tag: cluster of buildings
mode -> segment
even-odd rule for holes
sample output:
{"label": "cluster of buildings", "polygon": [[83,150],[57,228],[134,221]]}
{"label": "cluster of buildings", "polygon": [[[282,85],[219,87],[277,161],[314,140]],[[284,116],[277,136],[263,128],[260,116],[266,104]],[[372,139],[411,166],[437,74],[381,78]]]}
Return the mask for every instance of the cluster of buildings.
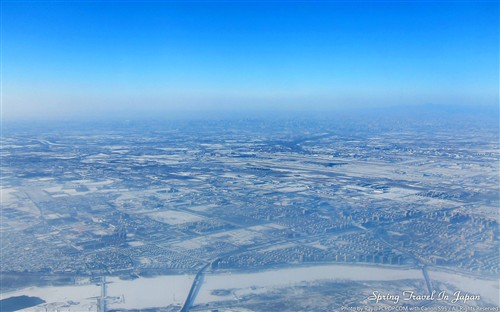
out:
{"label": "cluster of buildings", "polygon": [[[181,124],[159,129],[137,128],[107,131],[52,133],[34,133],[27,136],[5,135],[3,154],[2,261],[1,272],[79,275],[138,275],[195,272],[209,263],[212,270],[238,268],[251,269],[294,264],[334,262],[393,265],[432,265],[481,274],[499,274],[498,165],[498,147],[488,132],[449,132],[455,140],[433,140],[409,131],[377,130],[360,128],[345,130],[322,123],[307,124],[307,129],[293,130],[249,122],[240,125],[219,123],[211,124]],[[484,143],[475,145],[482,134]]]}

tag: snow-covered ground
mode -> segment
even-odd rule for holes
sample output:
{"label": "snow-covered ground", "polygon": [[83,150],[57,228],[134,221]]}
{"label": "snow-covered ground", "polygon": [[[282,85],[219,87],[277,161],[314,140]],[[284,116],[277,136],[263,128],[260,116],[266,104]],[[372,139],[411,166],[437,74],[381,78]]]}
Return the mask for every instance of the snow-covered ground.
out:
{"label": "snow-covered ground", "polygon": [[203,218],[199,216],[186,212],[171,210],[167,210],[169,211],[164,211],[156,212],[148,214],[149,217],[157,221],[171,225],[177,225],[189,222],[201,221]]}
{"label": "snow-covered ground", "polygon": [[446,272],[429,270],[428,273],[431,281],[436,281],[455,287],[449,291],[453,293],[459,289],[462,293],[466,292],[474,295],[479,294],[482,300],[492,304],[499,305],[500,303],[500,282],[498,279],[494,280],[485,280]]}

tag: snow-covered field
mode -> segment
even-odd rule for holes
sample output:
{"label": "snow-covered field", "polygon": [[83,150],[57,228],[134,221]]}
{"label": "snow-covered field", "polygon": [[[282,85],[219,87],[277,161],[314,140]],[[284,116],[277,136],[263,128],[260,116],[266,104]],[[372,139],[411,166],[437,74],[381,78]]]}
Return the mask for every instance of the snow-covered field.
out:
{"label": "snow-covered field", "polygon": [[12,188],[1,188],[0,191],[1,194],[0,194],[2,202],[3,203],[11,202],[16,200],[16,198],[14,194],[16,191],[16,189]]}
{"label": "snow-covered field", "polygon": [[157,221],[171,225],[177,225],[189,222],[201,221],[203,218],[190,213],[180,211],[170,210],[168,211],[164,211],[156,212],[148,214],[149,217]]}

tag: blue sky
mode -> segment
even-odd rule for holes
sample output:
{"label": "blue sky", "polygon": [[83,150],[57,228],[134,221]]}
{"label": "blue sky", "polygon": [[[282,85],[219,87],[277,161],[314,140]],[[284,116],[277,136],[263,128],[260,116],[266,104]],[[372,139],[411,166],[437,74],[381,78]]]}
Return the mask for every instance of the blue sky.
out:
{"label": "blue sky", "polygon": [[499,4],[495,1],[446,1],[440,2],[396,1],[322,2],[196,1],[192,2],[140,1],[75,2],[67,1],[3,1],[2,6],[2,51],[3,115],[4,119],[26,117],[49,117],[166,112],[180,110],[196,111],[234,109],[319,109],[343,107],[369,107],[434,103],[450,105],[497,105],[499,77]]}

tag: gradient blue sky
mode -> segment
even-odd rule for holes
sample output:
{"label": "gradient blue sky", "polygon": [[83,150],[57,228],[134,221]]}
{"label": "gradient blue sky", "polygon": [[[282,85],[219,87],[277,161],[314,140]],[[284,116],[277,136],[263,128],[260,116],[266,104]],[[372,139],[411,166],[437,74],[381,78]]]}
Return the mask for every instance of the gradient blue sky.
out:
{"label": "gradient blue sky", "polygon": [[499,63],[499,5],[497,1],[418,2],[414,1],[304,2],[224,2],[110,1],[104,2],[2,1],[2,50],[3,118],[136,114],[180,110],[215,110],[249,108],[317,109],[341,107],[367,107],[434,103],[452,105],[498,105]]}

